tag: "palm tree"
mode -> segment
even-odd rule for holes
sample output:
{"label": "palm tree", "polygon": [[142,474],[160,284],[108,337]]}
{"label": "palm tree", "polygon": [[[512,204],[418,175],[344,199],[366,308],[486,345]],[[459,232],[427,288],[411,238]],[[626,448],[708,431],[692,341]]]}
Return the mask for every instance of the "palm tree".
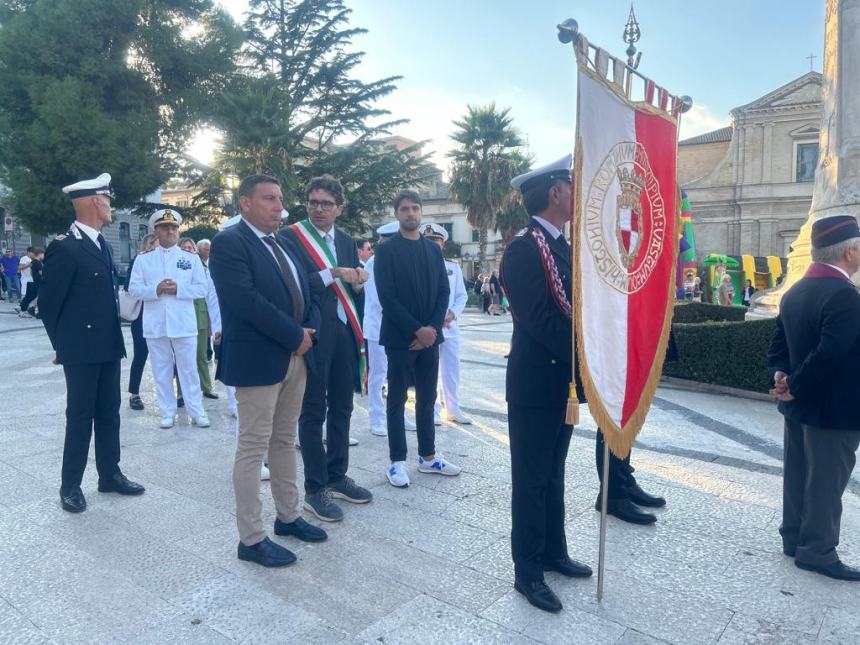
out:
{"label": "palm tree", "polygon": [[486,267],[486,253],[488,230],[496,228],[496,216],[501,211],[507,209],[511,199],[511,179],[527,169],[530,164],[529,159],[520,152],[520,148],[524,143],[512,125],[513,119],[509,115],[509,107],[498,112],[494,102],[486,106],[467,106],[468,112],[462,120],[453,122],[458,129],[450,136],[459,146],[447,155],[453,159],[450,174],[450,192],[466,208],[468,224],[479,230],[479,265],[483,271]]}

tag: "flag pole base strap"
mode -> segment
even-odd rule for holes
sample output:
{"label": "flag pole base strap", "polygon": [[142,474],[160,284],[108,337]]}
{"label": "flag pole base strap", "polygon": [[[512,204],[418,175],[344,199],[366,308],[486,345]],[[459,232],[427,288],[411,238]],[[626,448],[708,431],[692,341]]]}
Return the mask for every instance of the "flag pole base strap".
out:
{"label": "flag pole base strap", "polygon": [[597,597],[598,603],[602,602],[604,583],[605,557],[605,547],[607,520],[608,502],[609,454],[609,450],[608,443],[604,440],[603,465],[603,470],[601,490],[601,515],[600,520],[599,543],[598,574]]}

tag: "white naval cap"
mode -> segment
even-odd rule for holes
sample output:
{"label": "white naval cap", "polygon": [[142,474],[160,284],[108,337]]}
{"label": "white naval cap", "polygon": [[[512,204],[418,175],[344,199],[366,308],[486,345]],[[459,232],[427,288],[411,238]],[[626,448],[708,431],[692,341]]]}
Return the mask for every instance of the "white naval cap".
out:
{"label": "white naval cap", "polygon": [[177,226],[181,225],[182,221],[182,216],[177,211],[170,209],[161,209],[154,212],[149,219],[149,226],[152,231],[160,224],[169,224]]}
{"label": "white naval cap", "polygon": [[111,182],[111,176],[107,173],[103,173],[94,179],[84,180],[66,186],[62,188],[63,193],[67,194],[71,199],[75,199],[98,194],[112,197]]}
{"label": "white naval cap", "polygon": [[434,223],[428,223],[422,226],[422,232],[425,238],[441,239],[445,243],[448,239],[448,234],[446,229],[438,224]]}
{"label": "white naval cap", "polygon": [[393,235],[399,231],[399,222],[393,221],[382,225],[376,229],[376,233],[381,236],[388,235]]}
{"label": "white naval cap", "polygon": [[548,183],[557,179],[565,179],[570,181],[571,177],[572,155],[570,154],[556,161],[544,166],[514,177],[511,181],[511,186],[519,190],[524,193],[538,185],[545,182]]}

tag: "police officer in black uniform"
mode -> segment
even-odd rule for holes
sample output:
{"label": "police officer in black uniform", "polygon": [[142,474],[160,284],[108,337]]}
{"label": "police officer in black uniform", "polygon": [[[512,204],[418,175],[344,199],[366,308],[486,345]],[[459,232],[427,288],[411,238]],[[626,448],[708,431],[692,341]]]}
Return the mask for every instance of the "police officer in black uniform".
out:
{"label": "police officer in black uniform", "polygon": [[564,526],[564,468],[573,427],[565,423],[568,388],[572,371],[571,297],[572,291],[571,252],[562,232],[571,208],[571,159],[569,155],[559,161],[515,178],[511,183],[522,192],[526,209],[533,219],[507,247],[501,266],[502,281],[510,302],[514,326],[506,380],[512,475],[512,553],[515,566],[515,587],[533,605],[545,611],[560,612],[562,605],[555,593],[544,583],[544,571],[553,570],[569,577],[587,577],[593,575],[590,567],[572,560],[568,554]]}
{"label": "police officer in black uniform", "polygon": [[60,494],[62,509],[76,513],[86,510],[86,501],[80,486],[86,465],[91,434],[95,434],[96,463],[99,476],[98,491],[137,496],[145,491],[144,487],[127,479],[120,470],[119,412],[121,359],[126,355],[120,324],[117,297],[117,277],[110,248],[100,232],[102,226],[111,222],[110,175],[106,174],[67,186],[63,190],[73,201],[76,218],[67,235],[58,236],[48,247],[45,262],[45,275],[39,298],[41,317],[56,354],[55,362],[63,366],[67,389],[66,428]]}

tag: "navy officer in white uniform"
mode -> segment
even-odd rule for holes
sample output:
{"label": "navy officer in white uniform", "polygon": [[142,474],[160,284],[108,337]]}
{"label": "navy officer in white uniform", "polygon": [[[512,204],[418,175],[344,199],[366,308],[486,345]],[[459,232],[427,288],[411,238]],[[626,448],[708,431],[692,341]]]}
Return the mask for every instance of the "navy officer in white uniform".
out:
{"label": "navy officer in white uniform", "polygon": [[179,213],[168,208],[154,212],[148,222],[159,242],[149,251],[141,254],[136,258],[129,283],[129,295],[143,301],[143,334],[147,341],[161,418],[160,427],[166,429],[175,425],[177,404],[173,389],[174,363],[177,371],[190,424],[208,428],[210,422],[202,405],[202,395],[196,361],[198,331],[194,300],[207,297],[209,283],[200,257],[178,247],[178,229],[183,220]]}
{"label": "navy officer in white uniform", "polygon": [[75,220],[67,234],[58,236],[48,247],[45,260],[45,276],[39,295],[41,318],[56,354],[55,363],[62,365],[67,386],[66,427],[60,494],[62,509],[79,514],[86,509],[86,500],[81,489],[81,482],[86,467],[91,436],[95,434],[95,452],[99,491],[131,495],[143,494],[144,487],[127,479],[120,469],[120,386],[121,360],[125,355],[117,298],[117,281],[112,252],[99,230],[112,221],[110,175],[105,173],[96,178],[65,186],[62,191],[71,198],[75,213]]}

